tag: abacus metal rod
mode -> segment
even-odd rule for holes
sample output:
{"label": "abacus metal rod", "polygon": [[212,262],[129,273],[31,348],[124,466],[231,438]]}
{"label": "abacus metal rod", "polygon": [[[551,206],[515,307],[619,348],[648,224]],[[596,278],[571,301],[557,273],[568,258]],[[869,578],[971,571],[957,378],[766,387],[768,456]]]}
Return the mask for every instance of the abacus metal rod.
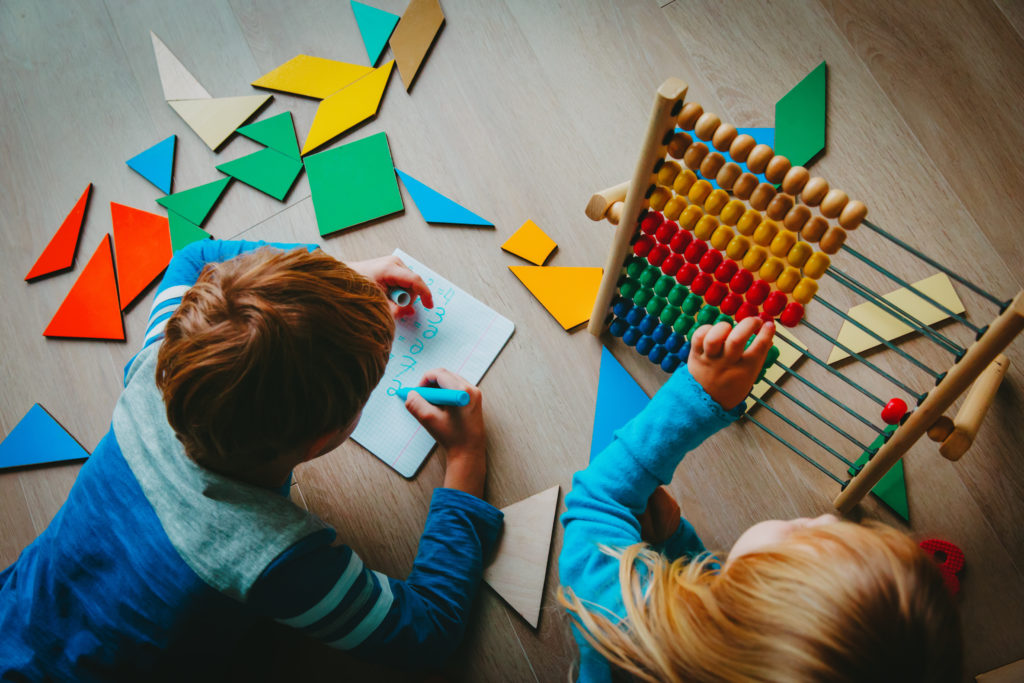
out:
{"label": "abacus metal rod", "polygon": [[845,464],[850,467],[854,466],[853,462],[849,460],[809,432],[756,396],[751,395],[750,398],[782,420]]}
{"label": "abacus metal rod", "polygon": [[846,486],[846,482],[836,476],[811,457],[807,455],[770,429],[759,422],[748,414],[744,416],[754,424],[808,462],[842,486]]}
{"label": "abacus metal rod", "polygon": [[850,247],[844,247],[844,250],[890,279],[896,282],[921,299],[934,306],[950,317],[966,326],[977,334],[981,333],[981,328],[974,325],[951,310],[947,307],[922,292],[909,283],[882,266]]}
{"label": "abacus metal rod", "polygon": [[959,274],[945,266],[878,226],[867,220],[863,220],[861,224],[897,245],[954,279],[1001,308],[1008,304],[1010,300],[1001,300]]}
{"label": "abacus metal rod", "polygon": [[920,333],[930,340],[951,353],[958,356],[962,355],[966,349],[893,304],[875,292],[834,266],[830,266],[825,273],[844,286],[867,299],[872,303],[910,327],[914,331]]}
{"label": "abacus metal rod", "polygon": [[785,342],[805,355],[811,360],[842,380],[878,404],[884,407],[887,403],[840,372],[812,354],[807,349],[803,349],[799,347],[793,342],[780,334],[775,337]]}
{"label": "abacus metal rod", "polygon": [[885,338],[854,318],[828,302],[818,295],[815,300],[843,319],[851,323],[899,355],[926,372],[937,380],[941,375],[911,355],[901,349]]}
{"label": "abacus metal rod", "polygon": [[919,402],[924,399],[924,394],[918,393],[894,377],[835,339],[812,324],[804,319],[799,322],[816,334],[833,344],[838,348],[866,366],[877,374],[882,377],[914,398]]}
{"label": "abacus metal rod", "polygon": [[826,399],[881,435],[885,433],[883,430],[815,384],[806,379],[793,369],[778,361],[774,364],[781,369],[788,373]]}
{"label": "abacus metal rod", "polygon": [[863,451],[867,451],[871,450],[870,448],[803,402],[772,381],[764,378],[764,382],[794,403],[855,445]]}

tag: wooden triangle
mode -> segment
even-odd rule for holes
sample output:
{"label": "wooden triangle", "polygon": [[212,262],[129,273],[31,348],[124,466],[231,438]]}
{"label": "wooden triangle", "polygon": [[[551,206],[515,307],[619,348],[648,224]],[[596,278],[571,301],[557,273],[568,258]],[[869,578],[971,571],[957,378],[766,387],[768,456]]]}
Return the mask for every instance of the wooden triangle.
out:
{"label": "wooden triangle", "polygon": [[174,100],[205,99],[212,97],[198,81],[171,52],[155,33],[151,32],[152,42],[165,99],[169,101]]}
{"label": "wooden triangle", "polygon": [[213,237],[203,229],[172,211],[168,212],[169,227],[172,250],[175,253],[192,243],[206,239],[210,239]]}
{"label": "wooden triangle", "polygon": [[277,199],[282,202],[303,169],[303,164],[300,160],[280,153],[269,146],[253,153],[225,163],[215,167],[220,171]]}
{"label": "wooden triangle", "polygon": [[546,260],[558,245],[540,228],[531,220],[527,220],[516,232],[511,235],[501,247],[504,250],[539,266],[543,265]]}
{"label": "wooden triangle", "polygon": [[167,195],[171,192],[176,142],[176,135],[172,135],[128,160],[126,164]]}
{"label": "wooden triangle", "polygon": [[535,628],[538,624],[548,564],[552,532],[559,494],[559,486],[555,486],[502,509],[504,516],[503,530],[493,559],[483,572],[483,579],[514,609]]}
{"label": "wooden triangle", "polygon": [[118,276],[118,288],[122,311],[134,301],[142,292],[166,267],[172,255],[172,250],[168,219],[159,215],[111,202],[111,209],[115,254]]}
{"label": "wooden triangle", "polygon": [[33,405],[27,413],[0,443],[0,470],[10,468],[86,459],[90,453],[70,435],[39,403]]}
{"label": "wooden triangle", "polygon": [[272,96],[268,95],[249,95],[247,96],[169,101],[169,103],[181,117],[199,136],[210,149],[216,151],[234,131],[259,110]]}
{"label": "wooden triangle", "polygon": [[198,225],[202,225],[209,213],[217,202],[231,179],[226,177],[221,179],[163,197],[156,199],[157,203],[192,223]]}
{"label": "wooden triangle", "polygon": [[239,128],[238,133],[292,158],[301,159],[291,113],[287,111],[280,114]]}
{"label": "wooden triangle", "polygon": [[46,337],[63,337],[124,340],[124,329],[119,302],[109,235],[106,235],[73,285],[43,333]]}
{"label": "wooden triangle", "polygon": [[492,223],[465,208],[456,202],[418,180],[401,171],[396,169],[396,171],[426,222],[459,225],[472,225],[494,227]]}
{"label": "wooden triangle", "polygon": [[87,187],[24,279],[30,280],[59,271],[67,269],[73,265],[85,212],[92,187],[91,182]]}
{"label": "wooden triangle", "polygon": [[411,0],[389,40],[403,82],[407,91],[410,89],[431,46],[445,21],[445,16],[438,0]]}
{"label": "wooden triangle", "polygon": [[588,320],[600,285],[603,269],[596,267],[564,267],[510,266],[509,268],[563,327],[568,330]]}
{"label": "wooden triangle", "polygon": [[324,99],[344,87],[370,73],[373,69],[369,67],[300,54],[253,82],[253,86],[280,91],[302,96]]}
{"label": "wooden triangle", "polygon": [[370,64],[375,64],[400,18],[399,16],[354,0],[351,0],[351,6],[367,52]]}
{"label": "wooden triangle", "polygon": [[394,65],[393,59],[362,78],[324,99],[317,110],[309,133],[302,149],[303,155],[331,140],[357,124],[376,114]]}

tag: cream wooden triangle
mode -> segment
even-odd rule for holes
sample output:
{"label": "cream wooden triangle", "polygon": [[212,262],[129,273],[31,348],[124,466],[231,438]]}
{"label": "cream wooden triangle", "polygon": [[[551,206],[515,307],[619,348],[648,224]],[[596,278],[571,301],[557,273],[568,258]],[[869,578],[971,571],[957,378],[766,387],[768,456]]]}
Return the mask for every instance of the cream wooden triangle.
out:
{"label": "cream wooden triangle", "polygon": [[210,94],[173,54],[155,33],[151,32],[152,43],[165,98],[167,101],[178,100],[203,99],[211,98]]}
{"label": "cream wooden triangle", "polygon": [[263,94],[233,97],[169,101],[169,103],[182,118],[203,140],[211,150],[216,150],[232,133],[255,113],[273,96]]}
{"label": "cream wooden triangle", "polygon": [[503,530],[493,560],[483,571],[483,579],[514,609],[535,628],[538,624],[550,549],[552,532],[559,494],[559,486],[555,486],[502,509],[505,516]]}

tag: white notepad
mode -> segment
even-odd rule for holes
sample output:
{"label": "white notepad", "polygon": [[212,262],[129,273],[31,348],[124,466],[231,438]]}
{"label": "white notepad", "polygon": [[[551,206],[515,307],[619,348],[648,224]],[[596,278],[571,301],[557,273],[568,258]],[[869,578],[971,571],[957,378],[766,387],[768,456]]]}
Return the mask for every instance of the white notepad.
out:
{"label": "white notepad", "polygon": [[396,334],[387,368],[381,381],[371,394],[352,438],[405,477],[414,476],[436,442],[409,413],[395,393],[403,387],[417,386],[426,370],[444,366],[474,384],[478,383],[514,331],[514,324],[443,277],[397,248],[394,253],[412,270],[422,277],[433,293],[434,309],[425,309],[417,300],[414,314],[396,321]]}

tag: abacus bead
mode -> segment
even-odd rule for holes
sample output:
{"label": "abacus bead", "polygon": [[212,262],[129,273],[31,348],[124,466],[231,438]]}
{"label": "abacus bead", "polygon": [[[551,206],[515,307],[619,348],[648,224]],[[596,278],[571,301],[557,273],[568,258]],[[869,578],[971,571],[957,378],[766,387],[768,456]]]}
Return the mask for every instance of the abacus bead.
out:
{"label": "abacus bead", "polygon": [[820,241],[820,247],[822,251],[828,254],[834,254],[838,252],[846,238],[846,231],[841,227],[836,225],[829,228]]}
{"label": "abacus bead", "polygon": [[819,209],[824,217],[831,218],[835,218],[839,216],[850,199],[844,191],[837,189],[830,189],[822,200]]}
{"label": "abacus bead", "polygon": [[734,232],[729,226],[719,226],[711,236],[710,241],[711,246],[719,250],[725,250],[734,236]]}
{"label": "abacus bead", "polygon": [[828,183],[824,178],[818,177],[814,177],[809,179],[801,192],[801,200],[806,204],[810,206],[816,206],[822,201],[830,189]]}
{"label": "abacus bead", "polygon": [[738,264],[732,260],[724,260],[715,270],[714,275],[714,278],[720,282],[729,283],[739,270]]}
{"label": "abacus bead", "polygon": [[702,307],[698,313],[696,320],[696,324],[700,326],[708,324],[713,324],[717,318],[720,312],[716,306],[712,305],[709,305]]}
{"label": "abacus bead", "polygon": [[677,123],[679,127],[688,130],[692,130],[698,120],[704,113],[702,106],[696,102],[689,102],[685,104],[677,117]]}
{"label": "abacus bead", "polygon": [[810,242],[816,242],[822,238],[829,228],[828,221],[820,216],[813,216],[807,221],[802,230],[801,234],[802,238]]}
{"label": "abacus bead", "polygon": [[655,210],[660,211],[672,196],[671,191],[664,187],[656,186],[650,196],[649,201],[650,207]]}
{"label": "abacus bead", "polygon": [[683,158],[686,151],[693,142],[691,136],[684,132],[678,131],[674,133],[667,146],[667,151],[670,156],[676,159]]}
{"label": "abacus bead", "polygon": [[780,230],[778,224],[771,220],[767,220],[760,223],[754,232],[752,238],[755,243],[762,246],[766,246],[770,245]]}
{"label": "abacus bead", "polygon": [[802,241],[798,241],[789,251],[787,255],[787,260],[791,266],[798,268],[803,268],[814,252],[813,248],[806,242]]}
{"label": "abacus bead", "polygon": [[845,230],[854,230],[859,226],[866,216],[868,210],[865,204],[857,200],[851,200],[843,209],[839,216],[839,223]]}
{"label": "abacus bead", "polygon": [[712,186],[707,180],[701,179],[693,184],[688,193],[688,197],[691,202],[698,205],[702,205],[713,190]]}
{"label": "abacus bead", "polygon": [[716,177],[716,181],[720,187],[726,190],[732,190],[736,181],[742,173],[742,168],[734,162],[727,162],[719,171]]}
{"label": "abacus bead", "polygon": [[699,139],[706,141],[711,140],[716,130],[721,124],[721,120],[716,114],[709,112],[705,112],[696,121],[694,127],[694,132]]}
{"label": "abacus bead", "polygon": [[774,155],[772,148],[765,144],[757,144],[751,151],[746,161],[748,170],[757,174],[764,172]]}
{"label": "abacus bead", "polygon": [[627,280],[620,285],[619,290],[620,294],[623,296],[631,299],[639,288],[639,284],[633,280]]}
{"label": "abacus bead", "polygon": [[758,311],[756,306],[749,302],[743,302],[735,313],[734,316],[737,321],[741,321],[746,318],[758,315]]}
{"label": "abacus bead", "polygon": [[695,323],[693,318],[689,316],[680,316],[673,324],[673,332],[680,335],[686,335],[693,327]]}
{"label": "abacus bead", "polygon": [[830,257],[826,253],[818,251],[812,254],[802,268],[805,276],[814,279],[820,278],[825,272],[830,265]]}
{"label": "abacus bead", "polygon": [[723,299],[719,306],[722,312],[728,315],[735,315],[744,302],[743,301],[742,297],[737,294],[730,292]]}
{"label": "abacus bead", "polygon": [[818,290],[818,284],[816,280],[808,277],[803,277],[794,289],[792,295],[795,300],[803,304],[808,304],[814,297]]}
{"label": "abacus bead", "polygon": [[685,261],[681,255],[677,253],[667,255],[661,266],[662,272],[669,276],[674,276]]}
{"label": "abacus bead", "polygon": [[673,236],[669,243],[669,246],[672,251],[678,254],[682,254],[686,247],[692,240],[693,238],[691,233],[685,230],[680,230]]}
{"label": "abacus bead", "polygon": [[685,341],[684,337],[674,332],[673,331],[665,341],[664,344],[666,348],[669,352],[674,353],[681,349]]}
{"label": "abacus bead", "polygon": [[730,157],[735,161],[741,163],[746,161],[751,151],[757,144],[755,139],[751,136],[747,134],[739,134],[734,139],[730,145],[729,150]]}
{"label": "abacus bead", "polygon": [[765,261],[759,270],[759,276],[763,279],[769,282],[774,282],[782,272],[785,267],[784,263],[780,258],[773,256],[769,256]]}
{"label": "abacus bead", "polygon": [[676,177],[673,183],[672,188],[676,193],[684,196],[688,194],[689,190],[698,179],[695,173],[689,169],[683,169]]}
{"label": "abacus bead", "polygon": [[731,259],[738,261],[742,260],[751,246],[751,242],[749,238],[738,234],[731,239],[725,250],[727,256]]}
{"label": "abacus bead", "polygon": [[633,300],[637,307],[644,307],[653,297],[653,292],[649,289],[641,288],[634,295]]}
{"label": "abacus bead", "polygon": [[699,268],[706,273],[713,273],[723,261],[723,257],[720,251],[714,250],[710,250],[703,255],[699,263]]}
{"label": "abacus bead", "polygon": [[639,278],[639,282],[642,287],[648,288],[652,288],[660,276],[660,272],[659,268],[652,265],[648,265],[640,276]]}
{"label": "abacus bead", "polygon": [[660,266],[664,259],[669,255],[670,251],[668,247],[661,244],[656,244],[651,250],[647,257],[650,263],[655,266]]}
{"label": "abacus bead", "polygon": [[769,283],[763,280],[757,280],[751,284],[746,294],[747,301],[756,306],[762,304],[767,298],[771,291]]}
{"label": "abacus bead", "polygon": [[718,172],[723,168],[726,162],[724,157],[719,152],[711,152],[705,156],[700,165],[699,169],[702,176],[706,178],[712,178],[716,177]]}
{"label": "abacus bead", "polygon": [[729,283],[730,289],[737,294],[743,294],[750,288],[753,283],[753,275],[749,270],[743,269],[738,269],[734,276],[731,279]]}
{"label": "abacus bead", "polygon": [[752,272],[759,270],[768,256],[767,250],[763,247],[758,245],[752,245],[743,258],[741,265]]}
{"label": "abacus bead", "polygon": [[764,312],[769,314],[774,317],[780,314],[784,309],[787,303],[787,298],[785,294],[779,291],[774,291],[769,294],[764,303],[762,308]]}
{"label": "abacus bead", "polygon": [[625,331],[622,337],[624,343],[629,346],[635,346],[642,336],[638,328],[632,327]]}
{"label": "abacus bead", "polygon": [[771,242],[769,249],[773,255],[781,258],[787,256],[789,252],[798,241],[797,234],[791,231],[782,229],[778,232]]}
{"label": "abacus bead", "polygon": [[778,221],[783,221],[795,204],[793,197],[784,193],[779,193],[772,198],[766,209],[766,213],[768,217]]}
{"label": "abacus bead", "polygon": [[728,286],[721,282],[716,281],[711,283],[705,295],[705,301],[708,303],[716,306],[720,304],[728,293]]}
{"label": "abacus bead", "polygon": [[653,316],[657,316],[662,311],[666,304],[665,299],[657,296],[654,296],[648,303],[646,307],[647,313]]}
{"label": "abacus bead", "polygon": [[678,219],[679,224],[688,230],[692,230],[700,218],[704,215],[702,210],[698,205],[691,204],[681,213]]}
{"label": "abacus bead", "polygon": [[668,355],[667,349],[665,347],[659,344],[652,348],[648,355],[648,359],[653,363],[660,365]]}
{"label": "abacus bead", "polygon": [[773,184],[780,184],[791,168],[791,162],[786,156],[776,155],[768,162],[765,172],[766,179]]}
{"label": "abacus bead", "polygon": [[671,187],[675,179],[682,170],[682,166],[676,161],[669,160],[663,164],[657,173],[657,183],[667,187]]}
{"label": "abacus bead", "polygon": [[737,231],[742,235],[750,236],[754,233],[756,229],[762,221],[762,217],[759,211],[751,209],[746,210],[737,223]]}
{"label": "abacus bead", "polygon": [[794,166],[787,171],[782,181],[782,188],[784,192],[793,196],[800,194],[809,180],[810,176],[806,168],[801,166]]}
{"label": "abacus bead", "polygon": [[693,230],[695,237],[704,240],[709,240],[712,235],[719,225],[717,219],[712,216],[705,215],[698,220]]}
{"label": "abacus bead", "polygon": [[718,150],[723,152],[728,151],[731,144],[738,132],[735,126],[730,124],[722,123],[718,127],[714,133],[712,139],[713,146]]}
{"label": "abacus bead", "polygon": [[647,355],[654,346],[654,342],[649,336],[643,336],[637,341],[636,346],[637,352],[643,355]]}
{"label": "abacus bead", "polygon": [[701,272],[695,277],[690,287],[691,293],[703,296],[707,291],[714,279],[707,273]]}
{"label": "abacus bead", "polygon": [[786,228],[794,231],[799,232],[812,216],[811,210],[804,205],[796,205],[791,207],[784,217],[783,222]]}
{"label": "abacus bead", "polygon": [[657,316],[645,315],[639,324],[638,328],[643,335],[650,335],[655,330],[659,323]]}
{"label": "abacus bead", "polygon": [[776,286],[778,290],[787,293],[792,292],[802,278],[799,269],[792,266],[786,266],[776,280]]}
{"label": "abacus bead", "polygon": [[643,311],[639,308],[634,308],[626,315],[626,321],[632,326],[640,325],[638,324],[643,320],[644,316]]}
{"label": "abacus bead", "polygon": [[735,199],[730,199],[722,209],[720,215],[720,219],[723,224],[732,226],[737,224],[746,209],[742,201]]}
{"label": "abacus bead", "polygon": [[690,263],[698,263],[708,249],[707,243],[702,240],[696,239],[688,245],[684,251],[684,258]]}
{"label": "abacus bead", "polygon": [[685,286],[690,285],[699,271],[696,265],[688,262],[682,265],[676,275],[677,282]]}
{"label": "abacus bead", "polygon": [[672,325],[681,313],[680,308],[673,306],[666,306],[659,317],[662,323],[668,325]]}
{"label": "abacus bead", "polygon": [[609,332],[616,337],[622,337],[625,332],[629,327],[625,320],[619,319],[614,319],[609,326]]}
{"label": "abacus bead", "polygon": [[683,197],[675,195],[666,203],[663,209],[664,215],[671,220],[676,220],[688,204],[687,200]]}
{"label": "abacus bead", "polygon": [[705,201],[704,206],[704,211],[708,214],[718,216],[730,200],[728,193],[719,188],[713,189]]}
{"label": "abacus bead", "polygon": [[633,246],[634,254],[640,257],[646,257],[650,252],[655,243],[654,238],[648,235],[642,235]]}
{"label": "abacus bead", "polygon": [[686,150],[683,156],[683,162],[688,168],[694,171],[698,171],[701,163],[709,151],[706,145],[700,142],[693,142]]}
{"label": "abacus bead", "polygon": [[664,221],[664,217],[659,212],[649,211],[644,217],[641,222],[641,231],[646,234],[654,234],[657,229]]}
{"label": "abacus bead", "polygon": [[769,367],[777,362],[781,354],[780,349],[777,345],[774,345],[769,348],[766,358],[765,366]]}
{"label": "abacus bead", "polygon": [[688,294],[681,307],[683,312],[688,315],[694,315],[700,308],[704,304],[701,296],[692,292]]}
{"label": "abacus bead", "polygon": [[733,186],[733,192],[736,197],[740,199],[747,200],[754,191],[758,184],[758,177],[751,173],[745,172],[739,176]]}
{"label": "abacus bead", "polygon": [[668,302],[674,306],[680,306],[688,294],[687,288],[678,284],[674,284],[666,297]]}
{"label": "abacus bead", "polygon": [[783,310],[779,316],[780,323],[787,327],[795,327],[803,317],[804,310],[802,305],[797,302],[790,302]]}
{"label": "abacus bead", "polygon": [[749,197],[749,201],[752,208],[763,212],[776,194],[776,190],[774,186],[769,183],[759,183]]}
{"label": "abacus bead", "polygon": [[901,399],[897,398],[893,398],[886,404],[881,413],[881,417],[884,422],[891,425],[898,424],[899,422],[906,413],[908,408],[906,403]]}
{"label": "abacus bead", "polygon": [[658,344],[663,344],[667,339],[671,333],[671,329],[663,324],[659,324],[654,330],[651,335],[653,340]]}
{"label": "abacus bead", "polygon": [[646,264],[641,258],[631,257],[630,262],[627,264],[626,269],[627,276],[634,279],[638,278],[643,271]]}
{"label": "abacus bead", "polygon": [[[758,316],[765,322],[773,322],[775,317],[766,312],[762,311]],[[758,378],[757,378],[756,382],[760,382],[763,378],[763,374],[759,374]]]}
{"label": "abacus bead", "polygon": [[678,225],[673,221],[669,220],[660,225],[655,232],[655,237],[657,241],[663,244],[668,244],[673,236],[678,232]]}

